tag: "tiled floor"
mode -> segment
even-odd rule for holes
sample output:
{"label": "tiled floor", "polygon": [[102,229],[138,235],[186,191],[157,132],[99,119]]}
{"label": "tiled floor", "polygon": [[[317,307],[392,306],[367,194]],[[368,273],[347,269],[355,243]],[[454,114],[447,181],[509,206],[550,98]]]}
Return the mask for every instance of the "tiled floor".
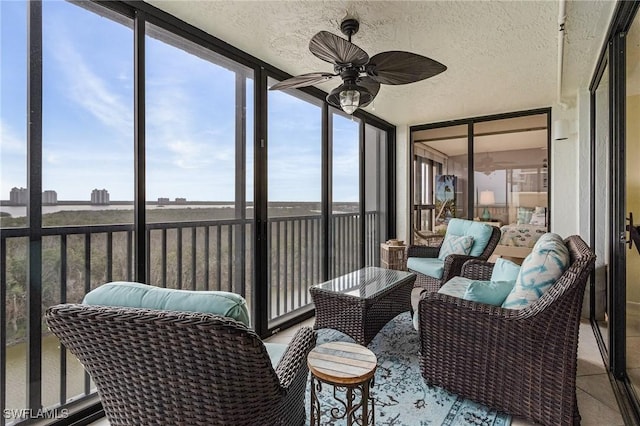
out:
{"label": "tiled floor", "polygon": [[[623,426],[624,424],[611,388],[594,335],[588,321],[584,320],[580,329],[580,338],[578,352],[577,395],[579,408],[582,418],[582,426]],[[298,329],[303,326],[313,326],[313,318],[294,327],[282,331],[265,341],[276,343],[288,343]],[[527,426],[533,424],[517,418],[513,421],[512,426]],[[96,426],[108,426],[108,422],[104,420],[92,423]],[[640,344],[640,336],[637,343]]]}
{"label": "tiled floor", "polygon": [[631,382],[635,389],[636,393],[640,394],[640,309],[636,303],[633,307],[628,305],[627,314],[627,331],[626,335],[627,341],[627,369]]}

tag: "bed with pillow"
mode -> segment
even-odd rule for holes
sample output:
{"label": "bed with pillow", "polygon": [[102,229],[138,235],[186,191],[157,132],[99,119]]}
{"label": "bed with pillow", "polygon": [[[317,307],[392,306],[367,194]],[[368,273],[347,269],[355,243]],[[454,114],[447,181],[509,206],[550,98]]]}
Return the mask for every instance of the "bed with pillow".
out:
{"label": "bed with pillow", "polygon": [[530,253],[532,248],[541,236],[547,232],[547,211],[546,207],[518,207],[517,212],[517,219],[515,223],[501,227],[501,238],[493,254],[498,257],[508,258],[519,263]]}

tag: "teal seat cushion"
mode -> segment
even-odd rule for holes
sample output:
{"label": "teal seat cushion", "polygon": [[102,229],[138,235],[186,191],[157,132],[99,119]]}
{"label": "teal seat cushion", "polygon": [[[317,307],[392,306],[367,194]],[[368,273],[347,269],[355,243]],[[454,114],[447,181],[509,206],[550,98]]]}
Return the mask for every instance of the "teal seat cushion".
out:
{"label": "teal seat cushion", "polygon": [[440,293],[459,298],[463,298],[463,297],[469,286],[473,281],[471,279],[458,276],[455,276],[441,286],[441,288],[437,291]]}
{"label": "teal seat cushion", "polygon": [[505,259],[499,258],[495,262],[490,281],[510,281],[515,282],[520,271],[520,265]]}
{"label": "teal seat cushion", "polygon": [[[457,276],[455,276],[441,286],[437,293],[446,294],[453,297],[462,298],[465,292],[472,280]],[[412,320],[414,328],[419,331],[419,311],[417,303],[414,307],[413,305],[414,312]]]}
{"label": "teal seat cushion", "polygon": [[466,300],[497,306],[501,306],[513,288],[516,280],[511,281],[472,281],[468,286],[462,298]]}
{"label": "teal seat cushion", "polygon": [[514,287],[515,281],[498,281],[494,282],[490,281],[481,281],[463,277],[455,276],[444,284],[437,292],[445,294],[455,297],[480,303],[501,306],[504,301]]}
{"label": "teal seat cushion", "polygon": [[559,234],[547,233],[540,237],[534,246],[531,253],[525,258],[521,266],[514,288],[503,303],[502,307],[512,309],[522,309],[539,299],[562,275],[570,263],[570,254]]}
{"label": "teal seat cushion", "polygon": [[438,279],[440,279],[442,276],[444,268],[444,261],[437,258],[427,258],[411,257],[407,259],[407,268],[413,271]]}
{"label": "teal seat cushion", "polygon": [[[473,301],[485,304],[489,304],[497,306],[501,305],[514,286],[514,281],[508,282],[500,282],[480,281],[458,276],[454,276],[439,289],[438,293],[444,294],[462,299]],[[412,320],[414,328],[419,331],[419,310],[414,307],[414,312]]]}
{"label": "teal seat cushion", "polygon": [[250,321],[249,314],[245,299],[238,294],[221,291],[198,291],[180,290],[161,288],[140,283],[130,282],[112,282],[103,285],[88,293],[82,303],[93,305],[145,308],[150,309],[210,313],[225,316],[236,320],[250,327]]}
{"label": "teal seat cushion", "polygon": [[265,343],[264,344],[267,351],[269,355],[273,368],[275,369],[282,358],[288,347],[286,344],[272,343]]}
{"label": "teal seat cushion", "polygon": [[446,235],[452,234],[459,236],[469,236],[473,237],[473,243],[469,255],[475,257],[480,256],[484,251],[491,237],[493,230],[493,226],[480,222],[453,218],[449,222],[447,228]]}

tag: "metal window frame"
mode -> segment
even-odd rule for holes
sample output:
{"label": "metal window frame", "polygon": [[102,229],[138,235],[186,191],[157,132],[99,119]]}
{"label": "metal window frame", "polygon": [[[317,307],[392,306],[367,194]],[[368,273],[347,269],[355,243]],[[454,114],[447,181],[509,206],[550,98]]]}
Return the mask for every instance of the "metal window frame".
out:
{"label": "metal window frame", "polygon": [[[203,47],[254,71],[255,86],[254,95],[254,177],[256,220],[254,232],[255,255],[266,253],[266,205],[259,206],[257,200],[266,200],[266,157],[261,158],[261,143],[266,137],[267,124],[266,115],[266,80],[269,75],[284,79],[290,75],[142,1],[111,1],[95,0],[89,2],[73,1],[74,4],[99,14],[103,7],[133,20],[134,78],[134,186],[134,236],[132,240],[134,262],[130,265],[135,274],[129,278],[145,283],[149,277],[148,240],[146,212],[145,67],[145,50],[146,24],[150,23]],[[28,146],[29,228],[25,230],[29,238],[28,332],[28,370],[27,391],[28,405],[33,409],[40,409],[42,400],[41,390],[42,370],[41,360],[42,236],[42,0],[28,2],[29,65],[29,84],[28,93],[29,111]],[[360,198],[364,197],[364,160],[364,124],[369,124],[386,133],[387,145],[387,236],[395,236],[395,196],[396,192],[395,141],[395,126],[363,110],[358,110],[353,115],[360,120]],[[323,186],[322,190],[324,222],[327,227],[331,200],[331,153],[330,116],[325,92],[312,87],[298,90],[322,100]],[[266,257],[255,257],[264,260],[254,263],[255,276],[253,297],[255,310],[262,314],[256,316],[256,331],[263,337],[267,335],[266,306],[266,287],[262,285],[266,275]],[[321,272],[325,280],[328,275],[329,229],[324,229],[324,264]],[[84,411],[80,415],[72,414],[74,421],[85,415],[94,416],[102,410],[99,403]],[[364,216],[361,211],[360,263],[364,265]],[[4,349],[0,358],[3,364],[0,371],[5,371],[6,353]],[[6,341],[6,325],[0,326],[0,337]],[[2,231],[4,249],[5,239],[13,233]],[[1,390],[6,393],[6,382],[2,380]],[[282,325],[291,325],[303,318],[299,318]],[[6,296],[6,289],[2,288],[3,301]],[[89,382],[85,377],[85,389]],[[0,424],[5,424],[4,419],[0,419]],[[365,207],[361,199],[361,210]],[[0,408],[4,408],[4,397]]]}
{"label": "metal window frame", "polygon": [[625,149],[626,139],[626,35],[635,19],[639,19],[640,0],[617,2],[589,87],[590,95],[590,181],[591,190],[590,211],[590,243],[593,250],[596,246],[596,209],[595,205],[596,171],[596,91],[606,70],[609,74],[609,96],[608,103],[610,152],[608,161],[611,165],[612,175],[609,179],[609,206],[611,214],[609,225],[609,257],[608,294],[609,334],[607,343],[601,332],[595,317],[595,273],[591,274],[589,286],[590,302],[590,322],[611,382],[625,424],[640,424],[640,402],[626,371],[626,252],[626,208],[625,204],[626,190],[624,183],[626,179]]}
{"label": "metal window frame", "polygon": [[[417,131],[466,125],[468,142],[467,149],[468,183],[467,206],[466,217],[471,218],[473,209],[475,205],[474,186],[474,124],[479,123],[535,115],[547,114],[547,152],[551,153],[551,107],[540,108],[497,114],[467,118],[412,126],[409,128],[410,142],[409,158],[412,159],[415,154],[411,135]],[[552,205],[551,164],[551,155],[548,155],[547,198],[548,212],[551,211]],[[409,196],[411,212],[413,211],[414,193],[413,185],[410,185]],[[414,168],[413,161],[409,161],[409,176],[414,176]],[[547,229],[551,229],[551,215],[548,213]],[[414,222],[413,214],[411,214],[409,227],[413,230]],[[413,242],[413,231],[409,237],[411,242]]]}

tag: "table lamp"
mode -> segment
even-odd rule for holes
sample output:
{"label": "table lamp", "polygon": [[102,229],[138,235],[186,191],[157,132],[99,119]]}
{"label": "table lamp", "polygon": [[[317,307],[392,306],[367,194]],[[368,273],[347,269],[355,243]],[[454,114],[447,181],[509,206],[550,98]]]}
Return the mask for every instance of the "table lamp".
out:
{"label": "table lamp", "polygon": [[484,210],[481,218],[485,221],[489,221],[491,218],[491,216],[487,206],[495,204],[495,195],[493,191],[488,190],[480,192],[479,201],[479,205],[484,206]]}

